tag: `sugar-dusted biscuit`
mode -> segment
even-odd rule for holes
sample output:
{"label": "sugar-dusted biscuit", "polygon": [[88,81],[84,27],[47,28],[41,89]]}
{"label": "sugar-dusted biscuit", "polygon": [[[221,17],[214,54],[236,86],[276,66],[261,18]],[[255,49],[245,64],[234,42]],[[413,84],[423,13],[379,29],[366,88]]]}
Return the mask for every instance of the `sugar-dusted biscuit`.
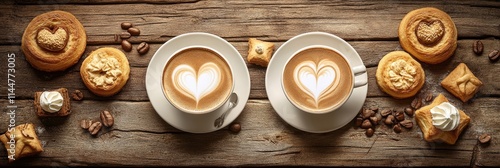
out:
{"label": "sugar-dusted biscuit", "polygon": [[464,63],[460,63],[442,82],[441,80],[441,86],[457,97],[464,102],[466,102],[474,96],[479,90],[479,89],[483,84],[470,70]]}
{"label": "sugar-dusted biscuit", "polygon": [[[34,124],[26,123],[27,124],[22,124],[10,129],[4,134],[0,135],[0,140],[4,145],[7,150],[7,154],[10,162],[12,162],[18,159],[29,156],[38,154],[44,151],[41,143],[37,136],[35,131]],[[14,147],[12,151],[10,147]]]}

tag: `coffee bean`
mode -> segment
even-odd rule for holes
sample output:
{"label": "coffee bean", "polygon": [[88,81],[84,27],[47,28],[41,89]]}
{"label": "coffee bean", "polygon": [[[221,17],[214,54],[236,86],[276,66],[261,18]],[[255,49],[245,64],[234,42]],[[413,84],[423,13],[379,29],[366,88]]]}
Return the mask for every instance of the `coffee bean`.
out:
{"label": "coffee bean", "polygon": [[478,40],[474,42],[473,45],[473,52],[477,55],[481,55],[483,52],[483,47],[484,49],[483,43],[479,40]]}
{"label": "coffee bean", "polygon": [[132,45],[129,41],[125,40],[122,40],[121,45],[123,50],[127,52],[130,52],[132,49]]}
{"label": "coffee bean", "polygon": [[363,122],[363,119],[359,117],[356,117],[355,125],[356,127],[360,127]]}
{"label": "coffee bean", "polygon": [[367,129],[372,127],[372,124],[369,119],[365,119],[362,124],[361,126],[362,127],[360,128]]}
{"label": "coffee bean", "polygon": [[133,28],[128,28],[128,30],[127,31],[132,35],[136,36],[140,35],[140,30],[137,28],[135,28],[131,27]]}
{"label": "coffee bean", "polygon": [[229,130],[234,133],[239,133],[241,130],[241,125],[238,123],[234,123],[230,125]]}
{"label": "coffee bean", "polygon": [[374,133],[374,130],[372,128],[368,128],[365,133],[366,136],[368,137],[372,137]]}
{"label": "coffee bean", "polygon": [[127,32],[123,32],[119,35],[121,39],[129,39],[131,36],[131,34]]}
{"label": "coffee bean", "polygon": [[380,114],[382,115],[380,116],[386,117],[392,113],[392,110],[390,109],[383,109],[384,110],[381,110]]}
{"label": "coffee bean", "polygon": [[377,113],[379,108],[374,106],[369,108],[371,109],[369,110],[375,111],[373,112]]}
{"label": "coffee bean", "polygon": [[92,120],[91,120],[83,119],[85,120],[81,120],[80,123],[81,128],[85,129],[89,129],[89,128],[92,124]]}
{"label": "coffee bean", "polygon": [[411,102],[411,107],[415,109],[419,109],[422,105],[422,101],[421,98],[417,97]]}
{"label": "coffee bean", "polygon": [[365,119],[367,119],[374,116],[375,114],[375,112],[371,110],[367,109],[362,113],[362,118]]}
{"label": "coffee bean", "polygon": [[126,30],[132,27],[133,25],[133,24],[128,22],[124,22],[122,23],[121,24],[121,28],[124,30]]}
{"label": "coffee bean", "polygon": [[499,50],[493,50],[488,56],[490,61],[493,62],[495,62],[499,60],[500,54]]}
{"label": "coffee bean", "polygon": [[410,107],[406,107],[404,110],[404,111],[408,116],[412,117],[414,114],[414,110]]}
{"label": "coffee bean", "polygon": [[83,94],[80,90],[75,90],[72,94],[73,101],[74,100],[78,101],[82,100],[84,95]]}
{"label": "coffee bean", "polygon": [[376,112],[375,117],[379,120],[377,121],[382,121],[382,117],[381,114],[377,113]]}
{"label": "coffee bean", "polygon": [[393,131],[397,133],[400,133],[402,131],[400,126],[398,125],[400,124],[397,124],[393,126]]}
{"label": "coffee bean", "polygon": [[481,144],[485,144],[490,142],[491,140],[491,136],[488,134],[482,134],[482,135],[478,137],[478,141],[479,140]]}
{"label": "coffee bean", "polygon": [[101,120],[104,126],[109,127],[111,127],[112,126],[114,122],[114,118],[113,117],[109,111],[104,110],[104,111],[101,112],[100,115]]}
{"label": "coffee bean", "polygon": [[413,122],[410,120],[405,120],[403,121],[402,121],[398,124],[402,124],[400,125],[406,128],[409,129],[413,128]]}
{"label": "coffee bean", "polygon": [[427,93],[424,99],[424,101],[428,102],[432,101],[433,97],[433,94],[431,93]]}
{"label": "coffee bean", "polygon": [[370,121],[372,122],[372,125],[376,125],[374,126],[378,125],[378,121],[379,121],[377,117],[370,117]]}
{"label": "coffee bean", "polygon": [[402,109],[398,109],[394,114],[395,117],[397,121],[403,121],[405,118],[404,113]]}
{"label": "coffee bean", "polygon": [[137,48],[138,53],[141,55],[145,54],[149,51],[149,47],[150,48],[148,43],[144,42],[142,42],[142,44],[141,42]]}
{"label": "coffee bean", "polygon": [[388,115],[384,122],[385,124],[390,126],[391,125],[393,124],[395,119],[393,115]]}
{"label": "coffee bean", "polygon": [[100,130],[102,126],[101,122],[98,121],[93,123],[92,124],[89,128],[90,129],[88,129],[92,136],[93,135],[97,135],[97,134]]}

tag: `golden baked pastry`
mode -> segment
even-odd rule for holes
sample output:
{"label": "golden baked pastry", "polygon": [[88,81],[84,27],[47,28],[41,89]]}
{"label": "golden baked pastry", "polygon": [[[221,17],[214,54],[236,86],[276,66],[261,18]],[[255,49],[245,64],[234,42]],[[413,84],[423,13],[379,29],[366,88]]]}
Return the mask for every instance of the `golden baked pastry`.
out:
{"label": "golden baked pastry", "polygon": [[248,44],[249,46],[248,55],[247,59],[249,63],[251,63],[265,67],[267,67],[268,64],[272,56],[272,54],[274,50],[274,43],[258,40],[254,38],[250,38]]}
{"label": "golden baked pastry", "polygon": [[40,117],[59,117],[66,116],[70,114],[71,114],[71,105],[69,97],[68,90],[65,88],[61,88],[57,89],[48,91],[43,91],[35,92],[34,99],[34,110],[36,114]]}
{"label": "golden baked pastry", "polygon": [[86,44],[86,34],[84,28],[74,15],[70,13],[62,11],[53,11],[36,16],[29,24],[23,34],[21,47],[27,61],[35,68],[39,70],[49,72],[58,71],[62,71],[77,63],[85,50]]}
{"label": "golden baked pastry", "polygon": [[448,59],[454,52],[457,47],[457,30],[454,23],[448,14],[438,9],[430,7],[410,11],[402,20],[399,26],[399,41],[404,50],[408,52],[419,60],[426,63],[433,64],[438,64]]}
{"label": "golden baked pastry", "polygon": [[[422,107],[415,112],[415,117],[416,121],[421,129],[425,140],[429,142],[443,142],[454,145],[456,141],[463,130],[468,125],[470,121],[470,117],[461,110],[457,109],[458,113],[457,117],[455,121],[451,120],[452,117],[448,120],[443,119],[444,117],[434,114],[437,120],[436,123],[439,127],[443,124],[453,124],[445,126],[444,131],[433,124],[433,114],[431,113],[431,109],[448,101],[444,95],[440,94],[433,100],[433,102],[429,105]],[[446,132],[446,129],[450,129],[455,123],[455,129],[450,130]],[[439,119],[440,119],[446,122],[440,122]]]}
{"label": "golden baked pastry", "polygon": [[380,61],[377,68],[376,75],[377,83],[382,90],[395,98],[399,98],[399,99],[411,97],[413,96],[421,89],[425,82],[425,74],[423,69],[420,64],[415,60],[407,53],[403,51],[393,51],[384,56]]}
{"label": "golden baked pastry", "polygon": [[[36,134],[34,127],[34,125],[30,123],[25,123],[27,124],[22,124],[12,128],[9,128],[5,134],[0,135],[0,140],[4,145],[7,150],[9,161],[10,163],[18,159],[28,156],[34,155],[43,152],[43,148],[41,143]],[[13,148],[15,150],[9,150]]]}
{"label": "golden baked pastry", "polygon": [[466,102],[476,94],[479,90],[479,89],[483,84],[470,70],[464,63],[460,63],[442,82],[441,80],[441,86],[457,97],[464,102]]}
{"label": "golden baked pastry", "polygon": [[88,56],[83,62],[80,69],[80,74],[83,81],[87,88],[95,94],[99,96],[105,96],[103,97],[111,96],[119,92],[126,83],[129,77],[130,70],[129,63],[127,58],[123,52],[115,48],[105,47],[106,48],[101,48],[91,52]]}

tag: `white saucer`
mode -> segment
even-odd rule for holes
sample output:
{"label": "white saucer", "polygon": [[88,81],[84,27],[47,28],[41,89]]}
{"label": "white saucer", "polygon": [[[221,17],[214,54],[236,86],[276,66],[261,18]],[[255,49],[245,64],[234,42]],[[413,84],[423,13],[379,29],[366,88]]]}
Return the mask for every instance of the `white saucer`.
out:
{"label": "white saucer", "polygon": [[[148,96],[152,105],[156,111],[167,123],[180,130],[193,133],[206,133],[218,130],[226,126],[237,118],[245,106],[250,94],[250,76],[245,62],[237,50],[229,43],[225,40],[215,35],[206,33],[197,32],[179,35],[171,39],[162,45],[156,52],[150,61],[146,74],[146,88]],[[176,109],[164,96],[161,85],[161,79],[164,66],[171,55],[178,50],[190,46],[205,46],[214,49],[224,56],[233,69],[234,82],[234,91],[238,96],[238,104],[228,112],[224,119],[222,126],[218,127],[214,126],[214,122],[221,114],[210,113],[204,114],[189,114]]]}
{"label": "white saucer", "polygon": [[[342,39],[332,34],[321,32],[309,32],[294,37],[287,41],[275,52],[268,66],[266,74],[266,91],[271,104],[279,116],[286,122],[297,129],[314,133],[321,133],[333,131],[342,127],[351,121],[357,114],[362,107],[365,101],[368,89],[368,85],[361,86],[354,89],[348,100],[339,108],[333,112],[324,114],[311,114],[302,111],[289,102],[282,89],[281,83],[283,70],[287,60],[296,52],[301,49],[313,45],[322,45],[334,48],[347,58],[352,67],[363,65],[362,60],[352,46]],[[363,78],[367,81],[367,73],[354,77],[357,78]]]}

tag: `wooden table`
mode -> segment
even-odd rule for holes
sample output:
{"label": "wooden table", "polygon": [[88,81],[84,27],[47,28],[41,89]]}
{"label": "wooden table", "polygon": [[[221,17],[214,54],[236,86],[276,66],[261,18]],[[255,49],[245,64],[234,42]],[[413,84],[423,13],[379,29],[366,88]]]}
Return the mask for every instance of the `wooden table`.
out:
{"label": "wooden table", "polygon": [[[92,0],[88,1],[66,0],[61,2],[28,0],[20,2],[2,1],[0,6],[1,34],[0,38],[1,64],[0,104],[2,111],[0,115],[0,134],[7,130],[9,118],[7,114],[7,54],[15,53],[15,86],[16,124],[31,122],[36,124],[39,136],[43,143],[45,151],[39,155],[8,164],[4,147],[0,147],[0,166],[70,166],[81,165],[104,166],[334,166],[459,166],[464,167],[487,166],[500,167],[500,76],[500,62],[491,63],[486,54],[495,49],[500,49],[500,2],[496,1],[401,1],[374,2],[340,1],[304,1],[300,0],[278,1],[245,0],[211,1],[185,0],[162,1],[152,0]],[[147,66],[154,53],[164,42],[180,34],[191,32],[206,32],[215,34],[229,41],[246,59],[249,37],[274,42],[277,48],[292,37],[305,32],[320,31],[335,34],[346,40],[357,50],[368,70],[369,78],[369,90],[365,107],[376,106],[380,108],[408,107],[413,98],[397,100],[382,92],[376,84],[375,73],[379,60],[390,51],[402,50],[398,41],[397,28],[404,15],[412,10],[429,6],[436,7],[448,13],[454,21],[458,30],[458,47],[453,57],[439,65],[422,64],[426,74],[426,82],[419,95],[443,93],[450,101],[469,115],[472,120],[455,145],[449,145],[425,142],[418,126],[398,134],[383,124],[376,127],[375,136],[367,138],[363,129],[355,129],[351,123],[336,131],[320,134],[307,133],[296,129],[284,122],[274,111],[265,92],[265,68],[247,63],[251,78],[250,98],[241,114],[235,121],[241,123],[242,131],[236,134],[230,132],[227,128],[207,134],[195,134],[183,132],[172,127],[158,116],[148,99],[145,87],[145,78]],[[28,64],[20,48],[22,34],[31,19],[38,15],[53,10],[63,10],[73,13],[85,27],[88,37],[86,50],[78,64],[63,72],[47,73],[37,71]],[[141,31],[141,35],[130,39],[135,48],[139,42],[145,41],[151,44],[151,50],[145,55],[140,56],[135,50],[127,53],[131,68],[130,79],[121,92],[113,97],[106,98],[98,97],[89,92],[82,82],[79,73],[82,60],[92,51],[101,47],[122,48],[114,40],[114,34],[121,32],[121,22],[133,22]],[[34,114],[33,101],[34,91],[66,87],[71,92],[77,89],[85,93],[84,101],[72,101],[72,115],[63,119],[40,119]],[[484,85],[471,101],[464,103],[439,86],[439,82],[461,62],[466,63]],[[79,127],[79,121],[88,118],[97,119],[101,110],[111,110],[115,117],[115,124],[112,128],[102,130],[96,138]],[[472,51],[472,42],[482,40],[485,50],[481,56],[475,56]],[[492,134],[493,139],[489,145],[480,145],[476,137],[484,133]]]}

